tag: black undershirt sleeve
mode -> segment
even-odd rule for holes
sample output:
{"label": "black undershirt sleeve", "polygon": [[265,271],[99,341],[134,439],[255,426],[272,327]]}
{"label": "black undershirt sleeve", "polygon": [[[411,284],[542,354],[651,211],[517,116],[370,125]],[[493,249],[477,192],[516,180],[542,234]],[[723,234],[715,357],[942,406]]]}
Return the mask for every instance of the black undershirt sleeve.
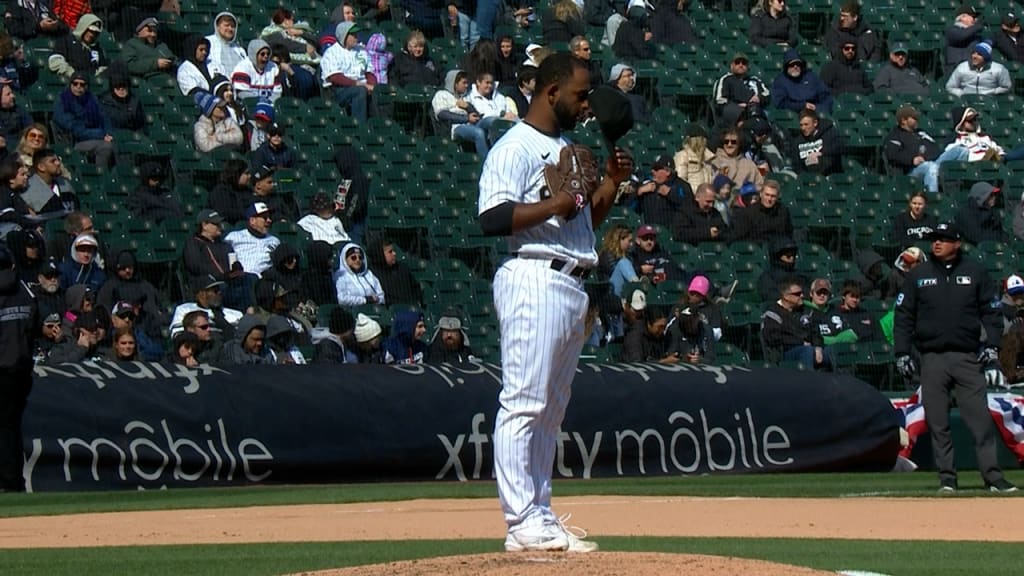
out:
{"label": "black undershirt sleeve", "polygon": [[513,214],[515,207],[515,202],[507,201],[486,211],[479,216],[479,221],[481,229],[486,236],[507,236],[512,234]]}

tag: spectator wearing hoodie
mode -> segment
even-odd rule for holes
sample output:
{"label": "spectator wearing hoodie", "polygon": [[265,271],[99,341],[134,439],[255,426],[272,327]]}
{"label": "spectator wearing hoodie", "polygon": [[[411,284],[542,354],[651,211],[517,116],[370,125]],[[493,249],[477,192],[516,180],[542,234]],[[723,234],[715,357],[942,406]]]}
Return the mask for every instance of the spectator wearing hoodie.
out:
{"label": "spectator wearing hoodie", "polygon": [[691,189],[696,189],[700,184],[712,182],[715,177],[712,162],[715,157],[714,151],[708,149],[707,133],[699,123],[689,123],[686,127],[681,149],[674,154],[673,159],[676,169],[676,174],[690,185]]}
{"label": "spectator wearing hoodie", "polygon": [[146,117],[141,101],[132,91],[128,74],[121,63],[116,63],[108,69],[109,89],[98,98],[104,114],[108,119],[113,130],[123,130],[135,132],[142,132],[146,126]]}
{"label": "spectator wearing hoodie", "polygon": [[364,256],[364,252],[361,247],[354,243],[347,243],[339,255],[339,262],[338,269],[335,274],[335,286],[338,305],[353,307],[369,304],[383,305],[387,303],[383,289],[379,280],[369,268]]}
{"label": "spectator wearing hoodie", "polygon": [[1020,62],[1024,61],[1024,39],[1021,35],[1021,27],[1019,18],[1013,11],[1002,15],[1000,29],[994,33],[993,42],[994,46],[1002,55],[1007,61],[1013,61]]}
{"label": "spectator wearing hoodie", "polygon": [[140,182],[126,202],[127,208],[132,215],[140,219],[160,223],[169,219],[176,219],[184,217],[184,211],[176,194],[165,185],[167,174],[163,165],[157,162],[146,162],[140,169]]}
{"label": "spectator wearing hoodie", "polygon": [[841,161],[843,151],[841,138],[830,119],[821,118],[815,110],[806,109],[799,112],[799,121],[800,133],[794,142],[794,148],[797,171],[820,174],[824,176],[843,171]]}
{"label": "spectator wearing hoodie", "polygon": [[821,78],[833,96],[845,93],[864,94],[872,94],[873,86],[860,60],[856,56],[857,45],[853,42],[845,42],[840,48],[840,54],[834,57],[822,67]]}
{"label": "spectator wearing hoodie", "polygon": [[388,71],[394,59],[394,55],[387,48],[387,38],[381,32],[374,32],[366,42],[365,50],[370,66],[370,70],[376,78],[378,84],[384,85],[389,83]]}
{"label": "spectator wearing hoodie", "polygon": [[799,247],[793,239],[783,237],[772,241],[769,245],[769,259],[768,268],[759,276],[757,286],[759,295],[764,303],[770,302],[778,296],[778,284],[788,279],[798,283],[806,291],[810,286],[810,280],[804,275],[796,272],[796,263],[799,256]]}
{"label": "spectator wearing hoodie", "polygon": [[967,198],[957,214],[956,221],[961,230],[964,240],[975,245],[985,241],[992,241],[1005,242],[1010,239],[1003,229],[1001,211],[996,205],[999,198],[1000,189],[987,182],[976,182],[971,188]]}
{"label": "spectator wearing hoodie", "polygon": [[776,108],[792,110],[798,112],[805,109],[812,110],[819,110],[827,114],[832,113],[833,99],[828,88],[818,75],[808,67],[806,62],[795,49],[790,48],[784,53],[783,64],[783,69],[773,81],[771,90],[773,103]]}
{"label": "spectator wearing hoodie", "polygon": [[277,314],[273,314],[268,318],[265,336],[268,353],[273,363],[281,365],[302,365],[307,363],[306,358],[295,343],[297,334],[293,326],[287,318]]}
{"label": "spectator wearing hoodie", "polygon": [[984,22],[977,10],[967,3],[959,7],[954,22],[946,27],[945,34],[944,63],[944,73],[948,74],[960,63],[968,59],[975,43],[981,41],[984,28]]}
{"label": "spectator wearing hoodie", "polygon": [[[787,239],[793,239],[793,225],[788,208],[781,202],[781,184],[774,180],[765,180],[756,202],[749,202],[744,198],[745,207],[737,211],[733,220],[731,241],[764,242],[780,238]],[[769,296],[775,295],[774,288]]]}
{"label": "spectator wearing hoodie", "polygon": [[221,147],[227,147],[237,149],[241,148],[244,142],[244,135],[239,125],[230,118],[226,108],[227,104],[224,100],[204,91],[196,91],[193,96],[201,112],[193,127],[193,136],[196,149],[201,152],[210,152]]}
{"label": "spectator wearing hoodie", "polygon": [[838,60],[846,55],[841,51],[848,43],[854,45],[853,56],[855,60],[876,62],[882,59],[882,38],[861,19],[861,6],[859,0],[845,0],[840,6],[839,16],[825,32],[824,43],[833,59]]}
{"label": "spectator wearing hoodie", "polygon": [[609,84],[624,94],[629,101],[632,111],[634,121],[641,124],[645,124],[649,123],[651,114],[646,101],[643,96],[632,92],[636,86],[636,73],[635,69],[625,64],[619,63],[612,66],[609,75]]}
{"label": "spectator wearing hoodie", "polygon": [[955,106],[951,111],[951,118],[954,128],[955,138],[929,167],[929,171],[926,175],[926,182],[933,181],[937,182],[940,164],[949,161],[965,161],[969,162],[984,161],[1006,161],[1024,159],[1024,147],[1019,147],[1006,151],[988,135],[983,133],[981,126],[981,115],[975,108],[967,106]]}
{"label": "spectator wearing hoodie", "polygon": [[477,360],[469,344],[469,339],[463,327],[461,318],[456,309],[448,308],[439,319],[437,327],[430,339],[426,362],[431,364],[448,363],[457,364],[476,361]]}
{"label": "spectator wearing hoodie", "polygon": [[428,346],[422,339],[427,332],[423,313],[415,310],[408,310],[397,313],[393,319],[390,336],[383,341],[382,345],[385,364],[423,364],[427,358]]}
{"label": "spectator wearing hoodie", "polygon": [[354,333],[355,325],[355,320],[349,312],[341,307],[335,307],[331,312],[329,319],[328,327],[314,329],[313,338],[314,349],[312,363],[317,364],[351,364],[358,363],[358,357],[354,351],[355,345]]}
{"label": "spectator wearing hoodie", "polygon": [[113,134],[113,128],[94,95],[89,90],[89,77],[84,73],[76,72],[72,77],[67,88],[60,93],[54,104],[53,123],[64,132],[70,135],[74,143],[75,150],[93,159],[96,165],[103,167],[113,166],[116,161],[116,153]]}
{"label": "spectator wearing hoodie", "polygon": [[235,333],[235,338],[224,345],[221,363],[233,365],[252,365],[273,364],[274,362],[267,353],[265,343],[267,327],[266,322],[254,315],[245,315],[238,323]]}
{"label": "spectator wearing hoodie", "polygon": [[231,79],[235,96],[239,99],[249,102],[275,102],[282,94],[283,89],[279,77],[279,67],[271,59],[271,49],[268,43],[260,39],[255,39],[249,42],[247,49],[247,57],[239,62],[231,72]]}
{"label": "spectator wearing hoodie", "polygon": [[182,95],[192,96],[197,90],[213,94],[213,78],[218,74],[227,74],[209,59],[210,42],[205,36],[194,35],[187,38],[184,48],[185,58],[177,68],[177,79],[178,87]]}
{"label": "spectator wearing hoodie", "polygon": [[338,23],[336,30],[336,36],[338,41],[325,51],[320,63],[321,81],[323,87],[333,87],[335,101],[343,108],[349,108],[351,115],[361,122],[365,122],[367,118],[374,115],[374,101],[371,95],[378,80],[373,73],[367,56],[364,52],[355,50],[358,40],[356,35],[361,29],[351,22]]}
{"label": "spectator wearing hoodie", "polygon": [[116,303],[121,302],[132,302],[141,300],[145,309],[146,316],[153,318],[152,323],[161,326],[166,325],[166,319],[160,303],[159,293],[151,283],[141,277],[135,252],[131,249],[123,249],[114,253],[107,271],[111,273],[98,291],[96,299],[97,304],[108,310],[113,310]]}
{"label": "spectator wearing hoodie", "polygon": [[1012,82],[1009,71],[1001,63],[993,61],[991,42],[983,41],[975,44],[968,58],[957,65],[946,82],[946,90],[954,96],[960,97],[965,95],[984,96],[989,96],[1009,93],[1012,88]]}
{"label": "spectator wearing hoodie", "polygon": [[382,237],[371,242],[368,248],[368,260],[370,266],[379,280],[384,294],[384,298],[388,305],[403,304],[418,306],[423,305],[423,293],[422,288],[407,265],[400,261],[393,242],[388,239]]}
{"label": "spectator wearing hoodie", "polygon": [[761,0],[755,8],[754,13],[751,17],[747,36],[751,43],[763,47],[774,45],[780,45],[792,48],[798,44],[798,27],[796,19],[787,11],[785,0]]}
{"label": "spectator wearing hoodie", "polygon": [[430,56],[427,47],[426,39],[423,33],[418,30],[413,30],[408,36],[403,50],[396,54],[388,69],[389,81],[399,87],[416,86],[440,86],[442,81],[441,70]]}
{"label": "spectator wearing hoodie", "polygon": [[158,34],[159,22],[154,18],[150,17],[142,20],[136,27],[135,36],[126,42],[122,50],[121,57],[131,75],[145,78],[155,76],[159,74],[175,74],[178,65],[178,61],[172,50],[164,43],[158,42]]}
{"label": "spectator wearing hoodie", "polygon": [[487,138],[487,131],[479,125],[482,118],[479,112],[470,106],[467,98],[469,84],[467,74],[460,70],[451,70],[445,76],[444,87],[436,92],[432,99],[432,106],[433,116],[438,124],[442,126],[450,126],[450,134],[452,139],[474,143],[476,154],[482,158],[486,157],[490,147]]}
{"label": "spectator wearing hoodie", "polygon": [[379,324],[371,318],[361,313],[357,315],[354,331],[354,335],[356,342],[356,347],[355,351],[358,359],[358,363],[365,364],[384,364],[384,355],[382,347],[382,330]]}
{"label": "spectator wearing hoodie", "polygon": [[226,222],[233,225],[244,220],[244,212],[252,192],[250,184],[251,175],[247,161],[236,158],[229,158],[225,162],[214,187],[210,192],[207,198],[208,207],[216,212]]}
{"label": "spectator wearing hoodie", "polygon": [[247,58],[247,52],[237,38],[237,19],[231,12],[223,11],[215,15],[213,33],[205,37],[210,42],[209,65],[216,68],[226,75],[230,75],[239,63]]}
{"label": "spectator wearing hoodie", "polygon": [[99,41],[100,36],[104,29],[104,24],[100,18],[92,14],[87,14],[80,18],[71,34],[57,36],[53,51],[48,58],[47,63],[49,70],[68,81],[74,73],[81,72],[89,76],[98,76],[110,63]]}
{"label": "spectator wearing hoodie", "polygon": [[296,297],[300,302],[308,299],[303,282],[303,276],[300,267],[301,254],[297,248],[286,242],[282,242],[271,254],[272,267],[266,270],[263,274],[264,279],[275,281]]}
{"label": "spectator wearing hoodie", "polygon": [[96,263],[96,257],[98,246],[95,236],[91,234],[79,234],[72,243],[70,253],[66,256],[59,266],[61,274],[61,286],[65,289],[77,284],[84,284],[94,290],[99,290],[106,280],[106,275],[100,265]]}

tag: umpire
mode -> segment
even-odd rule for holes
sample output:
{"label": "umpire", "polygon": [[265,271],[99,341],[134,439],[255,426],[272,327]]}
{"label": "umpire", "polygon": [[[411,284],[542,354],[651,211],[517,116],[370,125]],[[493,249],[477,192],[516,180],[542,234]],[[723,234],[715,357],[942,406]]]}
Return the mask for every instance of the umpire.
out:
{"label": "umpire", "polygon": [[11,253],[4,244],[0,244],[0,492],[22,492],[25,488],[23,473],[24,453],[21,427],[23,414],[32,385],[33,357],[33,336],[36,325],[37,310],[34,295],[18,277]]}
{"label": "umpire", "polygon": [[[995,430],[987,406],[987,385],[1001,385],[1003,380],[998,363],[998,350],[1002,329],[998,293],[981,264],[964,258],[961,252],[961,234],[955,224],[943,223],[938,225],[928,237],[932,242],[933,259],[916,267],[907,275],[896,303],[894,333],[897,370],[906,378],[917,370],[910,356],[912,345],[921,353],[921,393],[939,477],[939,491],[956,492],[957,481],[949,422],[950,392],[955,389],[962,417],[974,437],[978,466],[987,488],[994,492],[1012,492],[1018,489],[1005,479],[997,461]],[[984,344],[980,332],[983,327],[985,332]]]}

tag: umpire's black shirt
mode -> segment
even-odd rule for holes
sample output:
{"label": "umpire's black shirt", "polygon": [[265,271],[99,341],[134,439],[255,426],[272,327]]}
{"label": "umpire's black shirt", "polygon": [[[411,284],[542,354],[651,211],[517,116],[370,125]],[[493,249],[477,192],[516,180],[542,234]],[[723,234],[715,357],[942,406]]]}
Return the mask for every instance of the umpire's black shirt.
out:
{"label": "umpire's black shirt", "polygon": [[981,345],[981,327],[985,329],[987,346],[999,347],[1002,327],[998,295],[984,267],[975,261],[964,259],[959,252],[954,259],[946,263],[930,260],[916,267],[907,275],[896,301],[894,328],[894,354],[898,356],[909,354],[913,343],[922,352],[977,352]]}

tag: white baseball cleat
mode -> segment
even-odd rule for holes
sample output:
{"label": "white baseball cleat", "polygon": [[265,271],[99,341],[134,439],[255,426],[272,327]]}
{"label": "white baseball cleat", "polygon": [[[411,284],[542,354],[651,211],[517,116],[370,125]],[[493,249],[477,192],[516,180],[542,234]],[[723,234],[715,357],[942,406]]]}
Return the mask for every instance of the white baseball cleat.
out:
{"label": "white baseball cleat", "polygon": [[567,551],[578,553],[585,553],[597,551],[600,547],[596,542],[584,540],[587,536],[587,530],[576,526],[572,526],[567,523],[571,516],[571,513],[567,513],[558,518],[558,525],[567,537],[569,544]]}
{"label": "white baseball cleat", "polygon": [[538,551],[565,551],[570,549],[570,537],[557,525],[545,525],[540,527],[519,529],[508,533],[505,542],[505,549],[509,552]]}

